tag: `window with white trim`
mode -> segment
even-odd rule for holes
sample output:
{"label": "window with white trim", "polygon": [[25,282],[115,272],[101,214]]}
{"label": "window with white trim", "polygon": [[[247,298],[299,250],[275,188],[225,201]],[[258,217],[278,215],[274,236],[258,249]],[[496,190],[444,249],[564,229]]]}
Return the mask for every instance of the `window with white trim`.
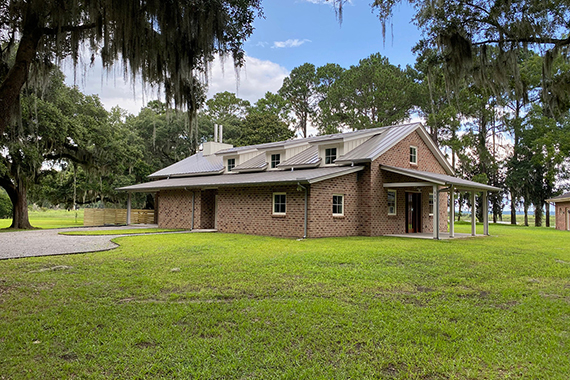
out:
{"label": "window with white trim", "polygon": [[396,209],[397,204],[396,199],[397,201],[397,194],[396,190],[387,190],[387,199],[388,215],[396,215],[396,213],[397,207]]}
{"label": "window with white trim", "polygon": [[277,167],[278,164],[279,166],[280,160],[280,154],[272,154],[271,157],[271,161],[270,166],[272,169]]}
{"label": "window with white trim", "polygon": [[236,161],[235,158],[231,158],[227,160],[227,171],[230,172],[231,172],[234,167],[236,166],[235,161]]}
{"label": "window with white trim", "polygon": [[273,193],[273,214],[276,215],[285,215],[286,213],[286,193]]}
{"label": "window with white trim", "polygon": [[326,149],[325,150],[325,165],[332,164],[333,164],[337,157],[337,148],[328,148]]}
{"label": "window with white trim", "polygon": [[332,205],[332,212],[333,216],[344,216],[344,195],[340,194],[335,194],[334,196],[333,194]]}
{"label": "window with white trim", "polygon": [[417,147],[413,146],[410,146],[410,163],[413,164],[417,164]]}
{"label": "window with white trim", "polygon": [[434,202],[433,193],[429,193],[429,198],[428,202],[429,206],[429,214],[430,216],[433,215],[434,209]]}

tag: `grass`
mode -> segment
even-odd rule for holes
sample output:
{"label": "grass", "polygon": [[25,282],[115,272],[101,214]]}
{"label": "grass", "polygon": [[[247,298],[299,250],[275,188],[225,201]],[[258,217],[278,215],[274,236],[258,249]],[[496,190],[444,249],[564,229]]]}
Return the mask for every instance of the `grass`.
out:
{"label": "grass", "polygon": [[108,230],[86,231],[74,231],[60,232],[59,235],[78,235],[82,236],[105,235],[120,235],[141,234],[145,234],[166,232],[170,232],[185,231],[182,229],[171,229],[149,228],[136,228],[134,229],[122,229]]}
{"label": "grass", "polygon": [[[77,210],[77,221],[75,211],[59,210],[53,210],[49,209],[44,211],[40,210],[36,211],[29,210],[29,216],[30,222],[34,227],[43,229],[52,228],[79,227],[83,225],[83,210]],[[0,219],[0,229],[9,228],[12,222],[12,219]]]}
{"label": "grass", "polygon": [[[362,237],[297,240],[226,234],[168,234],[116,238],[121,247],[111,251],[88,254],[0,261],[0,378],[91,378],[300,379],[539,379],[567,379],[570,372],[570,234],[552,229],[491,225],[492,237],[441,241],[377,237]],[[459,222],[457,232],[469,232],[470,226]]]}

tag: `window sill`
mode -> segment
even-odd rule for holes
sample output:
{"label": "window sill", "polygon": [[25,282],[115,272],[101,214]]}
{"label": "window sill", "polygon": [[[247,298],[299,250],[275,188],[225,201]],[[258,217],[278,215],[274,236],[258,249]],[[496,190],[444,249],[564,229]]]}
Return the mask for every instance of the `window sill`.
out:
{"label": "window sill", "polygon": [[272,214],[272,217],[275,218],[285,218],[286,216],[286,214]]}
{"label": "window sill", "polygon": [[397,214],[386,214],[389,216],[397,216]]}
{"label": "window sill", "polygon": [[333,213],[333,218],[336,219],[344,219],[345,217],[345,215],[334,215]]}

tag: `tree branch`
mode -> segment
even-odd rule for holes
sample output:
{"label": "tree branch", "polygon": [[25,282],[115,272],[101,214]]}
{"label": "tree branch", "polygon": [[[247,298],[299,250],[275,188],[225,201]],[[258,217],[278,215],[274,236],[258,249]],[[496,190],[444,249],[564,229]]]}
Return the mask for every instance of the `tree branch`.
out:
{"label": "tree branch", "polygon": [[52,36],[61,33],[77,32],[92,29],[97,27],[97,23],[90,23],[92,24],[74,25],[67,25],[57,28],[49,28],[45,27],[41,29],[43,33],[43,34]]}

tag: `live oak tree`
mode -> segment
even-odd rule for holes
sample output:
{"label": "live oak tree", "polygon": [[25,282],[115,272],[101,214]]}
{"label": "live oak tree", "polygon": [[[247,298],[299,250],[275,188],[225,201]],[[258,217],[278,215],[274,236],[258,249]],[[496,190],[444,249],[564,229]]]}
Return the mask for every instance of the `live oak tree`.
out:
{"label": "live oak tree", "polygon": [[203,0],[181,1],[148,0],[143,2],[135,0],[73,0],[69,1],[51,0],[7,0],[0,3],[0,134],[17,119],[21,88],[32,78],[43,78],[46,72],[44,68],[65,57],[70,57],[77,66],[83,48],[90,52],[92,62],[98,55],[106,69],[118,61],[133,79],[138,76],[146,83],[159,85],[163,87],[167,102],[189,110],[190,119],[195,115],[200,105],[199,95],[203,93],[199,80],[216,54],[231,55],[236,65],[242,65],[244,58],[243,43],[253,31],[252,24],[255,16],[261,11],[260,0]]}

